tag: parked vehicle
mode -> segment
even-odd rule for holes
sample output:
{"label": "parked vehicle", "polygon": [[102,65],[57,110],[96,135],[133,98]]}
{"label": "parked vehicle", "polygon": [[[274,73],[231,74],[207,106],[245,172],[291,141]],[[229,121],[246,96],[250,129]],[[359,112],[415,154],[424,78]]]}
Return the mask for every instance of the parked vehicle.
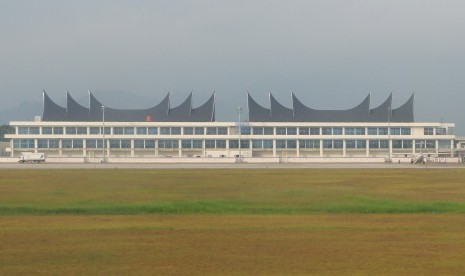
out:
{"label": "parked vehicle", "polygon": [[425,164],[427,160],[426,156],[425,156],[422,154],[417,154],[413,156],[412,156],[411,160],[411,164]]}
{"label": "parked vehicle", "polygon": [[27,152],[23,152],[19,158],[18,162],[21,163],[29,163],[27,162],[36,163],[40,163],[45,162],[45,154],[43,153],[37,153]]}

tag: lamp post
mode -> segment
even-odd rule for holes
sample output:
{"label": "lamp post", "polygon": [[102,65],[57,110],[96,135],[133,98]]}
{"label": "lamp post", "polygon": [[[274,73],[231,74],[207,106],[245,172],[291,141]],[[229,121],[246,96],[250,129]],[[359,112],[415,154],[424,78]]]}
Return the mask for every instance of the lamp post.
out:
{"label": "lamp post", "polygon": [[392,149],[391,136],[391,129],[390,125],[391,117],[391,106],[388,106],[388,152],[389,150],[388,159],[389,164],[391,161],[391,153]]}
{"label": "lamp post", "polygon": [[239,134],[239,140],[238,144],[239,154],[239,161],[241,161],[241,130],[242,132],[241,125],[241,114],[243,110],[240,106],[237,108],[238,116],[238,122],[239,128],[238,126]]}
{"label": "lamp post", "polygon": [[102,162],[105,162],[105,111],[106,107],[102,105],[101,107],[102,113],[102,155],[103,157]]}

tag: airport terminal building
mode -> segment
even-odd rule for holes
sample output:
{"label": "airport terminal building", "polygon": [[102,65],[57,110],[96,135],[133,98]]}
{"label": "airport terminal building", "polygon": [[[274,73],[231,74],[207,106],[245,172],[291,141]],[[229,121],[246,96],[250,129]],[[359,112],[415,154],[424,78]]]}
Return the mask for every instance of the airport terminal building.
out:
{"label": "airport terminal building", "polygon": [[43,91],[43,113],[33,121],[10,122],[16,133],[5,136],[11,139],[9,151],[12,157],[17,156],[24,152],[43,152],[50,157],[83,158],[89,160],[98,160],[108,158],[131,158],[135,160],[139,158],[222,158],[227,157],[262,158],[375,158],[409,157],[417,153],[422,153],[437,157],[452,157],[454,153],[454,123],[424,122],[414,122],[414,95],[410,97],[406,103],[398,107],[392,108],[392,94],[378,107],[370,107],[370,94],[358,105],[353,108],[345,110],[320,110],[307,107],[292,93],[292,108],[284,107],[269,93],[269,108],[258,104],[249,93],[247,97],[248,119],[231,122],[215,121],[215,93],[204,104],[196,107],[192,107],[192,92],[183,103],[175,107],[171,107],[169,94],[155,106],[145,109],[116,109],[105,106],[89,92],[89,107],[82,106],[67,93],[67,103],[65,108],[56,103]]}

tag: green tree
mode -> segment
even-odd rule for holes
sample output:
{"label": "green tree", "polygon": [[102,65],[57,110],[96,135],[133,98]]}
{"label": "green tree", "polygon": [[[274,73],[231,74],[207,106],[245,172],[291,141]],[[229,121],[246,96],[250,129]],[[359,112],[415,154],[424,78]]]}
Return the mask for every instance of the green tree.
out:
{"label": "green tree", "polygon": [[7,139],[5,139],[5,134],[10,134],[14,133],[14,128],[8,125],[1,125],[0,128],[0,141],[7,141]]}

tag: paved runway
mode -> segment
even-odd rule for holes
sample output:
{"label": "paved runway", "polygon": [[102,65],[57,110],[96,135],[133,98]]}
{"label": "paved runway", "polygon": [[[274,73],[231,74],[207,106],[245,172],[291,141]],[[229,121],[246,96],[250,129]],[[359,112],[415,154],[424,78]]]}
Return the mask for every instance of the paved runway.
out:
{"label": "paved runway", "polygon": [[413,165],[406,163],[355,163],[302,163],[298,164],[282,163],[265,163],[255,164],[245,163],[223,164],[208,164],[204,163],[192,164],[185,164],[179,163],[175,164],[145,163],[92,163],[88,164],[84,163],[53,163],[31,164],[7,163],[0,163],[0,170],[11,169],[334,169],[338,168],[351,169],[361,168],[374,169],[396,169],[400,168],[417,169],[431,169],[454,168],[465,168],[465,164],[454,164],[434,163],[418,165]]}

